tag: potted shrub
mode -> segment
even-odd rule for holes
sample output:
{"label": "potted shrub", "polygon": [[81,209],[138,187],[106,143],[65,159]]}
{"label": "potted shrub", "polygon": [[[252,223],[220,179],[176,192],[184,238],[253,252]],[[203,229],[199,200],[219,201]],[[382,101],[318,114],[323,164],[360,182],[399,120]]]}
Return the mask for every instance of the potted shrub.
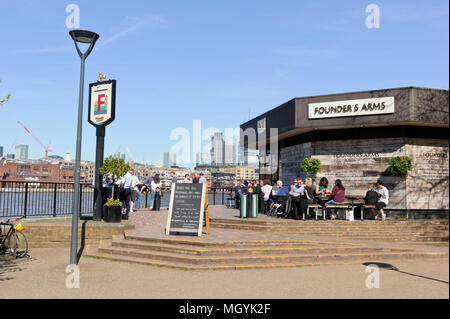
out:
{"label": "potted shrub", "polygon": [[413,167],[412,163],[413,159],[407,156],[400,156],[396,157],[392,157],[389,159],[390,171],[392,175],[399,176],[403,178],[407,176],[409,171],[413,169]]}
{"label": "potted shrub", "polygon": [[[100,167],[99,171],[102,177],[109,178],[114,182],[115,181],[122,176],[125,175],[130,168],[129,164],[126,164],[123,158],[114,158],[111,156],[104,160],[104,163],[102,167]],[[114,188],[113,186],[111,197],[107,201],[103,208],[103,217],[106,222],[120,222],[121,218],[121,209],[122,203],[118,199],[114,200]]]}
{"label": "potted shrub", "polygon": [[120,200],[118,199],[108,198],[107,203],[104,205],[103,210],[104,215],[103,217],[105,222],[118,223],[120,223],[122,218],[122,204]]}
{"label": "potted shrub", "polygon": [[317,176],[317,173],[321,171],[321,162],[319,159],[313,158],[305,158],[302,163],[301,166],[304,172],[309,173],[314,183]]}

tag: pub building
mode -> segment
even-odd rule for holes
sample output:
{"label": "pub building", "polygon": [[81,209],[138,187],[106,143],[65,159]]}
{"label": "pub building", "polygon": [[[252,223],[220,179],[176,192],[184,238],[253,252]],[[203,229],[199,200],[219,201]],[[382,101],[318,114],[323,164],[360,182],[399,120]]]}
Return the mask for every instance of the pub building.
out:
{"label": "pub building", "polygon": [[[408,214],[408,218],[448,218],[449,202],[449,91],[445,90],[414,87],[398,88],[295,98],[241,125],[245,149],[256,149],[260,145],[267,145],[259,150],[260,168],[260,178],[275,181],[279,178],[286,185],[291,185],[294,179],[298,177],[305,178],[310,176],[302,170],[301,163],[306,158],[317,158],[322,162],[322,168],[315,180],[317,184],[322,176],[328,179],[330,192],[336,179],[341,179],[349,196],[364,196],[367,190],[380,178],[391,193],[389,203],[386,210],[388,214]],[[389,158],[397,156],[410,156],[413,160],[413,168],[405,178],[390,174]],[[269,137],[270,128],[278,128],[278,148],[274,151],[270,150]],[[262,140],[257,143],[251,143],[245,130],[252,128]],[[267,167],[273,167],[269,172]]]}

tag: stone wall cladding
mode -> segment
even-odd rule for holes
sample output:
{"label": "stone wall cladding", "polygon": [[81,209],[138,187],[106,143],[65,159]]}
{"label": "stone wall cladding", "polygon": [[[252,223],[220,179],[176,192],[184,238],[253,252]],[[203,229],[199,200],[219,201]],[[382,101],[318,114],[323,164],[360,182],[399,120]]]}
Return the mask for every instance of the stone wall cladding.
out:
{"label": "stone wall cladding", "polygon": [[[388,138],[386,139],[374,139],[316,142],[301,144],[284,148],[280,150],[281,164],[280,177],[284,184],[290,185],[296,177],[307,177],[306,173],[301,169],[301,163],[304,158],[312,157],[320,159],[322,163],[322,171],[317,175],[316,183],[324,175],[329,181],[330,191],[336,179],[341,179],[345,187],[347,195],[364,195],[368,189],[380,178],[384,181],[390,192],[390,200],[389,209],[448,209],[449,182],[448,147],[448,141],[438,140],[398,138]],[[406,180],[390,174],[388,160],[394,156],[406,156],[413,156],[415,167]],[[425,154],[439,154],[430,156],[439,158],[428,159]]]}

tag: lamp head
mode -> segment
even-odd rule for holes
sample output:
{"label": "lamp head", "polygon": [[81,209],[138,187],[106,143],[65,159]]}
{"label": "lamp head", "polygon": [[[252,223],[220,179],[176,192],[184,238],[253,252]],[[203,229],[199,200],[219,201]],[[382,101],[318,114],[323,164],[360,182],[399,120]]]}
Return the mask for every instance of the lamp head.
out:
{"label": "lamp head", "polygon": [[98,40],[99,36],[99,35],[94,32],[85,30],[71,30],[69,33],[73,40],[80,43],[89,43],[87,44],[94,42],[94,43]]}
{"label": "lamp head", "polygon": [[[76,49],[80,57],[83,61],[88,57],[94,46],[99,37],[99,35],[94,32],[85,30],[71,30],[69,33],[73,40],[75,44]],[[89,48],[83,54],[80,50],[78,46],[78,43],[82,43],[89,44]]]}

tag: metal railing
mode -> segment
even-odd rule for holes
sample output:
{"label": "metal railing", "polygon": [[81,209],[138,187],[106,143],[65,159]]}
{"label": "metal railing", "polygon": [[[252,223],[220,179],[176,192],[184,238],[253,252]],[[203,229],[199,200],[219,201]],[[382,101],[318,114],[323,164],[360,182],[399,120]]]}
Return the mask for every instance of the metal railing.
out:
{"label": "metal railing", "polygon": [[[16,217],[20,216],[31,217],[46,217],[69,216],[72,214],[72,200],[74,187],[74,183],[66,182],[43,182],[8,180],[0,180],[0,217]],[[80,183],[80,216],[92,216],[94,209],[94,186],[90,183]],[[226,205],[229,198],[233,197],[233,189],[229,187],[213,187],[208,189],[208,201],[210,206],[219,205]],[[136,208],[149,208],[151,203],[151,193],[143,193],[140,199],[136,204]],[[161,208],[169,208],[170,192],[163,192],[163,196],[161,204]]]}
{"label": "metal railing", "polygon": [[[66,216],[72,214],[72,199],[74,187],[74,183],[66,182],[39,182],[27,181],[5,180],[0,180],[0,217],[15,217],[19,216],[32,217]],[[80,183],[80,216],[92,215],[94,199],[94,189],[91,183]]]}

